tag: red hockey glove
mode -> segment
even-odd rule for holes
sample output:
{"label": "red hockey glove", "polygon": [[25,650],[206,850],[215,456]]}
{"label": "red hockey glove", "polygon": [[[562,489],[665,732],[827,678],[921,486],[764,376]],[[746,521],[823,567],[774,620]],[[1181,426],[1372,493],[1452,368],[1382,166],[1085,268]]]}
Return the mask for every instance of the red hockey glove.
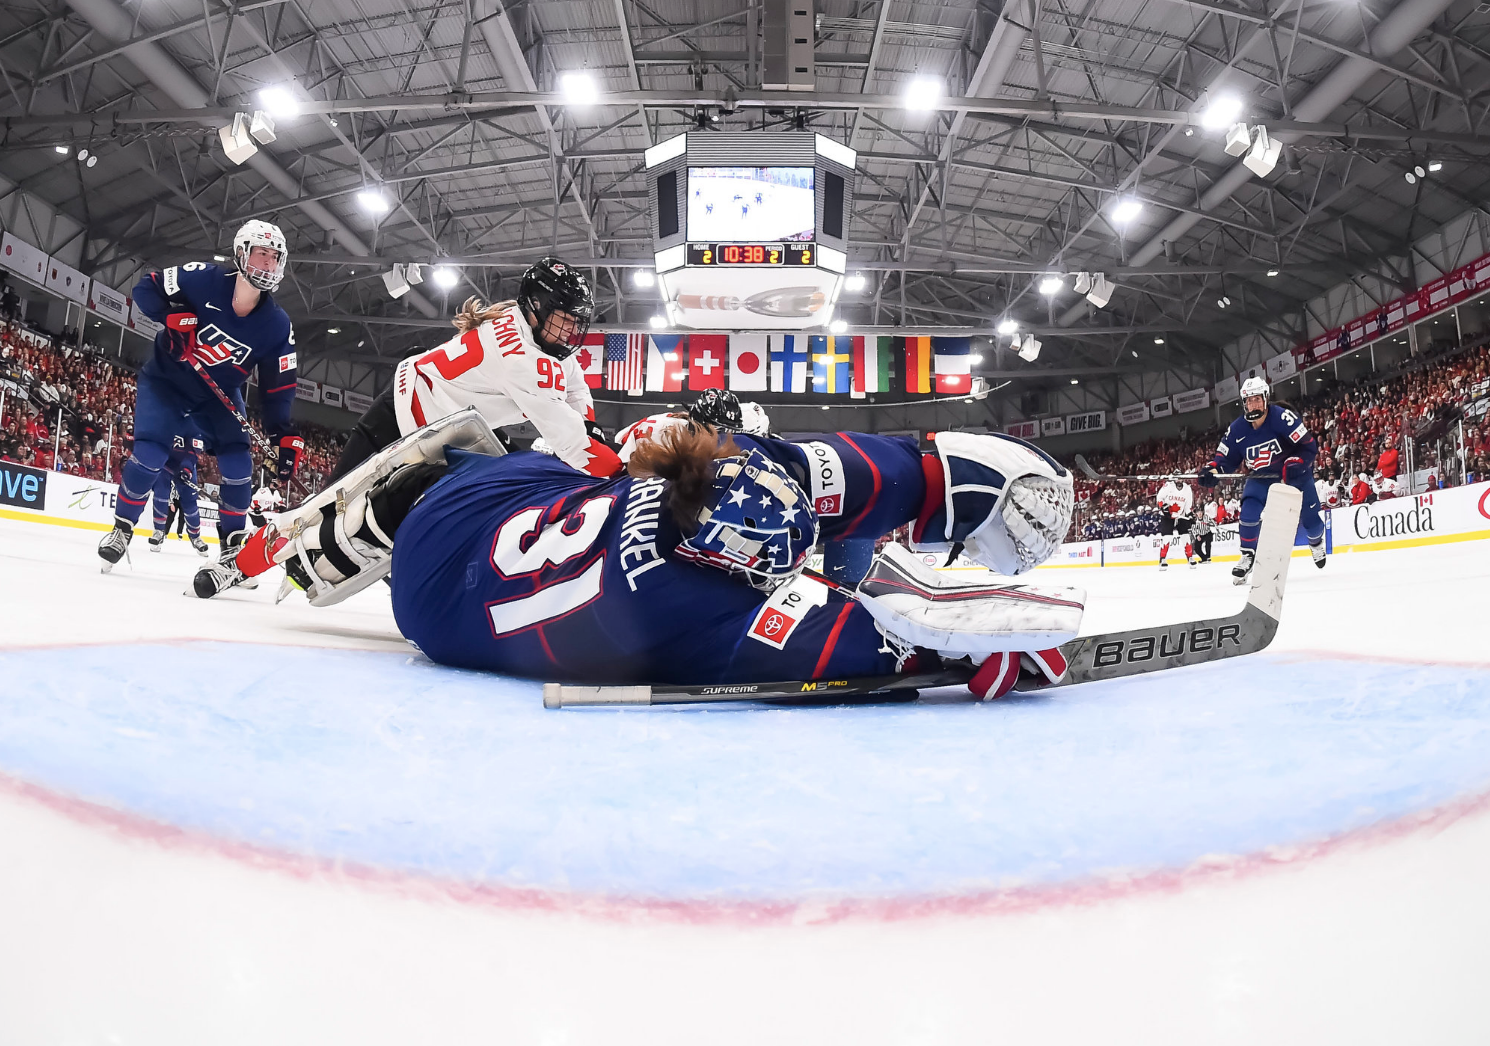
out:
{"label": "red hockey glove", "polygon": [[1280,474],[1282,481],[1286,483],[1291,483],[1303,477],[1305,470],[1302,458],[1294,456],[1286,459],[1283,463]]}
{"label": "red hockey glove", "polygon": [[1067,661],[1058,647],[1036,652],[993,653],[982,664],[968,685],[973,694],[984,701],[996,700],[1011,691],[1022,672],[1041,680],[1040,685],[1059,681],[1067,671]]}
{"label": "red hockey glove", "polygon": [[281,482],[286,484],[286,490],[289,481],[293,476],[297,468],[304,449],[304,439],[297,435],[282,436],[279,442],[277,466],[277,475]]}
{"label": "red hockey glove", "polygon": [[198,318],[194,313],[187,311],[168,313],[165,323],[165,347],[170,356],[177,361],[187,360],[194,354],[196,347],[196,332],[198,324]]}

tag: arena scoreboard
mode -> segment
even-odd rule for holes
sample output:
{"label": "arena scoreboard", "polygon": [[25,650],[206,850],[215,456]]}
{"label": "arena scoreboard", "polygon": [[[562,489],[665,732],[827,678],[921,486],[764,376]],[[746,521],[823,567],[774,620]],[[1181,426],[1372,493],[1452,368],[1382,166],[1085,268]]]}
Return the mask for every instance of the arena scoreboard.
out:
{"label": "arena scoreboard", "polygon": [[808,132],[738,133],[690,132],[654,146],[646,154],[657,281],[670,324],[710,330],[797,330],[824,326],[830,321],[845,273],[856,156],[852,150],[822,135]]}

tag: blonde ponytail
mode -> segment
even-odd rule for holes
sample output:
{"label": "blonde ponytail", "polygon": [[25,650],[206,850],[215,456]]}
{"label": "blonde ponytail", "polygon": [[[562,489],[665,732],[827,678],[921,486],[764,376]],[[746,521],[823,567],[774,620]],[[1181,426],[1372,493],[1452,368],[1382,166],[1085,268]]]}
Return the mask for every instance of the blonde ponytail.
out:
{"label": "blonde ponytail", "polygon": [[518,304],[513,300],[484,305],[479,297],[471,296],[461,305],[451,323],[462,333],[478,328],[483,322],[494,319],[504,311]]}

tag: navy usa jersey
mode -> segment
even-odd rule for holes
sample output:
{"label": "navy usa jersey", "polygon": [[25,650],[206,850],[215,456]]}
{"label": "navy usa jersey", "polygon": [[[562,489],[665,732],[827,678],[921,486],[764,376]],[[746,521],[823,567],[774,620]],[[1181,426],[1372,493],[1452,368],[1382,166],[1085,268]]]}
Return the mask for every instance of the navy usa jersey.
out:
{"label": "navy usa jersey", "polygon": [[[894,671],[896,662],[863,606],[810,579],[800,578],[768,595],[725,573],[678,559],[672,553],[683,537],[666,508],[666,480],[591,477],[545,455],[522,453],[493,458],[451,451],[453,470],[429,490],[399,528],[393,554],[393,607],[399,627],[432,661],[554,681],[609,683],[735,683],[882,674]],[[742,449],[757,448],[799,475],[814,467],[818,477],[802,483],[820,510],[823,540],[878,536],[915,518],[926,493],[919,453],[913,440],[841,433],[802,443],[735,435]]]}
{"label": "navy usa jersey", "polygon": [[[287,433],[296,384],[296,352],[292,326],[289,317],[268,292],[261,292],[259,302],[247,316],[239,317],[232,307],[237,272],[206,263],[193,262],[146,274],[133,289],[133,299],[147,316],[160,323],[184,304],[198,317],[196,338],[204,368],[213,381],[242,409],[244,402],[242,388],[256,366],[265,428],[274,435]],[[171,357],[166,330],[156,335],[154,353],[141,374],[169,390],[170,396],[188,412],[212,414],[223,409],[189,364]]]}
{"label": "navy usa jersey", "polygon": [[1277,404],[1269,404],[1267,416],[1260,427],[1255,428],[1244,416],[1234,420],[1218,447],[1214,460],[1220,471],[1234,471],[1244,460],[1249,471],[1256,476],[1279,478],[1284,461],[1292,457],[1301,458],[1305,469],[1311,468],[1317,453],[1317,444],[1300,417],[1291,410]]}

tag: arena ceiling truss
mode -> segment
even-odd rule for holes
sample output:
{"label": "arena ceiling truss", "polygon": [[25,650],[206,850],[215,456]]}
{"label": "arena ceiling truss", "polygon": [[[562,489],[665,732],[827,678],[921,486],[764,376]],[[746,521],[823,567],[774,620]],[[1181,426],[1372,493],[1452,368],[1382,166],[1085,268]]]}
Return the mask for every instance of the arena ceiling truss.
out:
{"label": "arena ceiling truss", "polygon": [[[1014,0],[998,3],[817,0],[813,90],[763,90],[765,3],[703,0],[315,0],[13,0],[0,9],[0,173],[86,225],[85,271],[115,271],[223,252],[243,219],[267,217],[287,228],[293,272],[280,296],[298,322],[305,354],[381,369],[428,336],[465,293],[504,298],[529,260],[552,251],[594,270],[604,322],[641,326],[656,309],[655,292],[632,285],[631,271],[651,264],[643,150],[686,129],[814,130],[854,147],[860,158],[850,266],[870,280],[838,313],[853,326],[945,328],[984,333],[1011,316],[1046,345],[1037,363],[1022,363],[1004,348],[984,355],[985,370],[1063,384],[1067,375],[1166,370],[1192,384],[1214,379],[1222,346],[1253,330],[1284,346],[1299,339],[1308,300],[1346,279],[1385,301],[1413,285],[1413,240],[1485,201],[1478,165],[1490,156],[1490,5],[1442,0]],[[226,159],[216,130],[277,85],[293,93],[303,112],[241,166]],[[1221,148],[1225,130],[1203,126],[1211,105],[1229,95],[1284,148],[1272,172],[1259,178]],[[459,284],[443,292],[427,282],[393,301],[379,278],[393,263],[441,261],[459,269]],[[1107,308],[1037,290],[1046,274],[1103,271],[1116,287]],[[594,78],[602,98],[586,108],[568,104],[560,77],[577,70]],[[926,77],[941,82],[942,98],[929,112],[905,107],[906,86]],[[356,202],[366,189],[383,193],[389,209],[375,217]],[[75,161],[80,147],[100,159],[92,168]]]}

